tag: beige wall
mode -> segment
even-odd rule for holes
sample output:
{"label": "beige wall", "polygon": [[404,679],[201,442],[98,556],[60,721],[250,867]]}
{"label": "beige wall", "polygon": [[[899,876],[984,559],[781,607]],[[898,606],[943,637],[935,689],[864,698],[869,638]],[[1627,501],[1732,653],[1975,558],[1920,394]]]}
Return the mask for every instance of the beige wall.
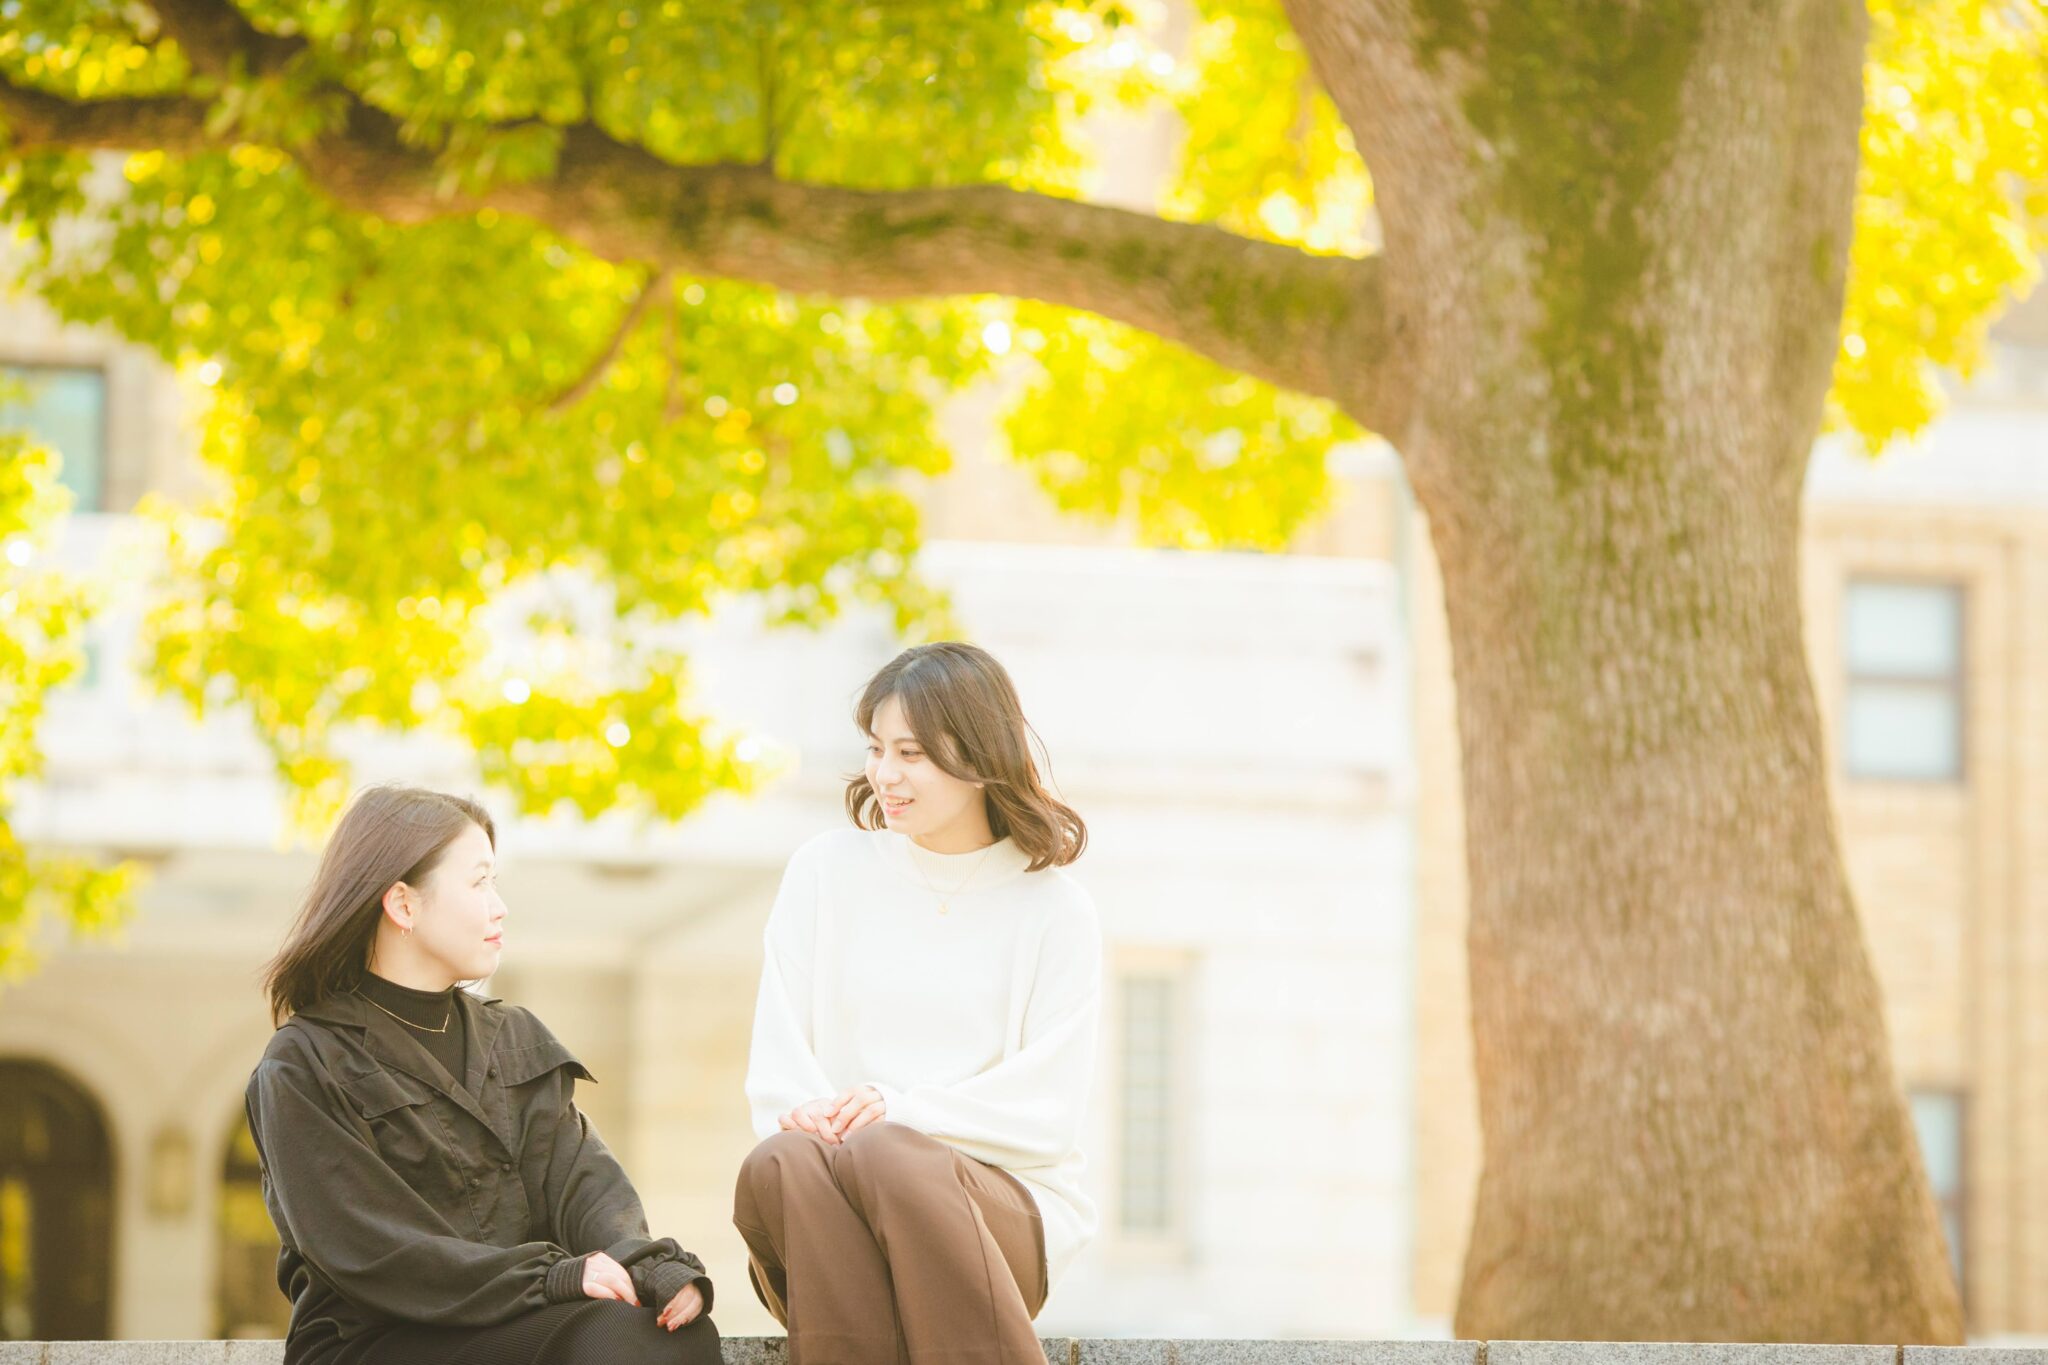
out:
{"label": "beige wall", "polygon": [[712,1267],[719,1294],[716,1316],[722,1332],[739,1335],[781,1331],[751,1293],[745,1279],[746,1249],[732,1223],[732,1191],[737,1172],[754,1143],[744,1088],[755,992],[761,961],[761,930],[779,878],[771,871],[750,891],[676,943],[661,946],[639,972],[631,1004],[636,1045],[630,1086],[635,1099],[629,1142],[634,1176],[653,1225],[680,1237]]}
{"label": "beige wall", "polygon": [[[2039,1333],[2048,1325],[2048,1143],[2041,1134],[2048,1115],[2048,998],[2037,987],[2048,975],[2048,862],[2042,858],[2048,789],[2048,543],[2048,510],[1951,510],[1827,507],[1810,516],[1808,601],[1818,627],[1837,622],[1842,584],[1858,575],[1922,578],[1958,584],[1964,592],[1964,780],[1958,785],[1836,782],[1847,864],[1884,989],[1901,1084],[1909,1088],[1953,1089],[1964,1094],[1966,1288],[1973,1331]],[[1843,690],[1838,631],[1821,627],[1811,641],[1823,713],[1837,715]]]}
{"label": "beige wall", "polygon": [[[159,1337],[205,1337],[214,1334],[217,1192],[228,1140],[241,1118],[242,1086],[270,1031],[245,964],[191,959],[166,972],[163,960],[104,948],[69,951],[29,980],[10,985],[0,1017],[0,1056],[43,1062],[59,1071],[97,1102],[106,1125],[113,1166],[114,1218],[113,1275],[124,1291],[113,1298],[111,1331],[130,1336],[146,1325]],[[153,1181],[151,1153],[166,1133],[182,1134],[190,1159]],[[146,1011],[155,1026],[143,1031],[133,1026],[137,1011]]]}

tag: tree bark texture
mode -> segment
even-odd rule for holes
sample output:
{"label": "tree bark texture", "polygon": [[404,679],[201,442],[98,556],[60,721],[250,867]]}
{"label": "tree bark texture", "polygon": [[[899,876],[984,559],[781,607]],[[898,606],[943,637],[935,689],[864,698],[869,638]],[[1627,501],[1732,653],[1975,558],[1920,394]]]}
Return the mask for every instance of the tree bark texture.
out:
{"label": "tree bark texture", "polygon": [[1302,3],[1295,19],[1361,139],[1385,218],[1392,335],[1414,338],[1395,430],[1440,558],[1457,689],[1471,898],[1468,949],[1484,1158],[1455,1326],[1461,1338],[1959,1341],[1959,1310],[1932,1201],[1890,1063],[1879,994],[1847,886],[1829,802],[1821,730],[1803,646],[1797,561],[1800,489],[1835,355],[1855,174],[1865,16],[1847,0],[1722,3]]}

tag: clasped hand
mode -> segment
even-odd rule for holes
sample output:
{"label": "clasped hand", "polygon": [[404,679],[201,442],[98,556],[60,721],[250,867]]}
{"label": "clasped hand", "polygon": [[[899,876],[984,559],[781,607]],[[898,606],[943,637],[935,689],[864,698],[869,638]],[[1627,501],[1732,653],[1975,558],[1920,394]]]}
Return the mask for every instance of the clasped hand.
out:
{"label": "clasped hand", "polygon": [[[602,1252],[595,1252],[586,1257],[582,1288],[586,1298],[622,1301],[636,1307],[640,1306],[630,1275],[615,1259]],[[695,1282],[685,1286],[660,1311],[657,1320],[666,1330],[673,1331],[695,1320],[703,1310],[702,1293]]]}
{"label": "clasped hand", "polygon": [[782,1131],[797,1130],[811,1133],[830,1145],[838,1145],[854,1132],[885,1117],[886,1102],[876,1087],[864,1085],[849,1090],[836,1097],[813,1100],[798,1106],[777,1120]]}

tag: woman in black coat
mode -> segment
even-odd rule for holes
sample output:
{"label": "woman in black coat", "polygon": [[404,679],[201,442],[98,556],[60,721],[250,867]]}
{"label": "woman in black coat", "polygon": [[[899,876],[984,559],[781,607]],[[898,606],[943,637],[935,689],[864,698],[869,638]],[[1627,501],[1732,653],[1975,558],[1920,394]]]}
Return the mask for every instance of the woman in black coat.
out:
{"label": "woman in black coat", "polygon": [[412,788],[371,788],[353,802],[330,841],[296,924],[265,976],[278,1027],[247,1087],[247,1115],[262,1159],[265,1199],[282,1241],[278,1282],[292,1303],[286,1365],[719,1365],[719,1337],[709,1318],[712,1290],[701,1262],[669,1239],[651,1238],[633,1186],[573,1101],[574,1083],[591,1075],[530,1012],[458,988],[497,969],[506,909],[495,888],[493,823],[476,802]]}

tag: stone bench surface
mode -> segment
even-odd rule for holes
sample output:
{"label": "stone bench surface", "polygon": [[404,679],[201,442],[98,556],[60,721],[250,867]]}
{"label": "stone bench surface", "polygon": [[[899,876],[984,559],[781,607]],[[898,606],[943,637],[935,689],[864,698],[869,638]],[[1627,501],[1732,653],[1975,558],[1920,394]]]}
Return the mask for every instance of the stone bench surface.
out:
{"label": "stone bench surface", "polygon": [[[2048,1348],[1961,1348],[1779,1344],[1522,1342],[1310,1340],[1111,1339],[1044,1337],[1047,1365],[2048,1365]],[[281,1341],[0,1342],[0,1365],[282,1365]],[[728,1337],[724,1343],[724,1365],[787,1365],[783,1337]]]}

